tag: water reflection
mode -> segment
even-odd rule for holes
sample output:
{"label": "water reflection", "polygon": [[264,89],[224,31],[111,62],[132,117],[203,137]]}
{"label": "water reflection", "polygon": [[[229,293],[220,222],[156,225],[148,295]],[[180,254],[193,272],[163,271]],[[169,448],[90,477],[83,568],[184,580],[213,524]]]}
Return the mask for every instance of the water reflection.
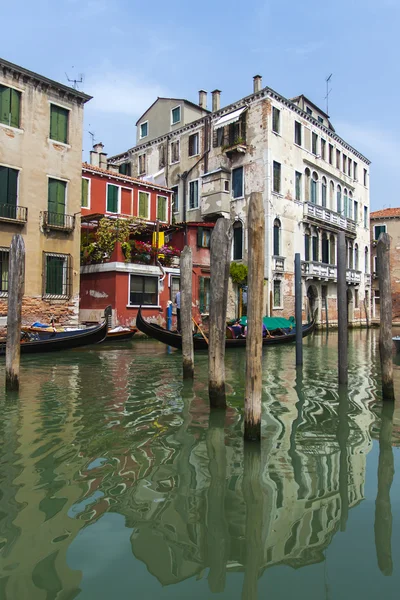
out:
{"label": "water reflection", "polygon": [[[375,517],[375,541],[379,567],[386,574],[392,574],[391,538],[392,522],[389,493],[394,474],[392,446],[392,414],[386,404],[380,418],[371,410],[377,385],[376,365],[371,359],[374,346],[371,335],[351,340],[349,348],[350,373],[348,389],[337,390],[336,338],[333,334],[306,340],[304,370],[294,368],[294,349],[279,348],[264,355],[264,395],[261,451],[242,442],[241,406],[244,389],[244,352],[227,353],[227,373],[230,391],[228,412],[208,414],[207,356],[196,357],[196,380],[182,385],[180,356],[154,344],[138,344],[139,351],[88,351],[41,359],[40,366],[33,360],[23,362],[24,386],[18,403],[2,402],[0,427],[0,597],[8,600],[54,598],[106,598],[105,583],[115,577],[116,562],[97,552],[100,545],[119,557],[126,587],[120,597],[130,597],[129,575],[138,564],[147,567],[136,576],[135,585],[142,585],[141,598],[157,597],[161,592],[149,587],[159,581],[166,597],[176,598],[175,584],[203,585],[201,597],[217,593],[232,597],[231,577],[235,575],[235,598],[257,599],[265,570],[276,566],[305,567],[324,562],[326,550],[339,530],[348,536],[352,510],[364,500],[367,458],[372,446],[371,433],[380,423],[378,481]],[[96,569],[84,560],[92,553]]]}

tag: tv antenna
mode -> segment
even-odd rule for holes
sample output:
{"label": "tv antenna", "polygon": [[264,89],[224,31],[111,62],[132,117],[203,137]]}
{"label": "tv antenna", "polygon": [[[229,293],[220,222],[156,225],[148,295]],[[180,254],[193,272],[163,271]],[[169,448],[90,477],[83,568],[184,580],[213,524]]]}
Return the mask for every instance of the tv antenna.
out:
{"label": "tv antenna", "polygon": [[[69,83],[73,83],[72,84],[73,89],[78,90],[78,84],[82,83],[83,81],[83,74],[79,73],[81,74],[78,75],[79,79],[70,79],[67,73],[65,73],[67,79]],[[72,65],[72,69],[74,68]]]}
{"label": "tv antenna", "polygon": [[90,131],[88,131],[88,132],[91,137],[92,143],[92,147],[94,146],[95,140],[95,133]]}
{"label": "tv antenna", "polygon": [[325,79],[326,83],[326,97],[325,95],[326,103],[326,112],[328,116],[329,114],[329,96],[332,91],[332,87],[331,89],[329,89],[331,78],[333,74],[332,73]]}

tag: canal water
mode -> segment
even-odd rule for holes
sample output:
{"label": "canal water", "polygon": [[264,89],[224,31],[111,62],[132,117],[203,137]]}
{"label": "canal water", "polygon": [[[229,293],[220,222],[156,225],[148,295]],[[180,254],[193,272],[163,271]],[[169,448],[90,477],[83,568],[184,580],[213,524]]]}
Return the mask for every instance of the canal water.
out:
{"label": "canal water", "polygon": [[[153,341],[134,340],[126,344],[105,345],[47,356],[23,356],[21,372],[22,388],[18,397],[0,392],[0,600],[204,599],[217,597],[226,599],[335,600],[398,599],[400,584],[400,411],[381,405],[379,374],[378,331],[350,332],[348,391],[337,391],[337,335],[320,333],[304,341],[304,369],[296,374],[294,345],[268,348],[264,352],[264,385],[261,453],[242,443],[245,354],[243,348],[226,352],[229,409],[226,414],[209,416],[207,392],[207,354],[197,354],[194,385],[181,383],[181,355]],[[400,397],[400,366],[395,365],[396,389]],[[0,363],[0,380],[4,382],[4,363]]]}

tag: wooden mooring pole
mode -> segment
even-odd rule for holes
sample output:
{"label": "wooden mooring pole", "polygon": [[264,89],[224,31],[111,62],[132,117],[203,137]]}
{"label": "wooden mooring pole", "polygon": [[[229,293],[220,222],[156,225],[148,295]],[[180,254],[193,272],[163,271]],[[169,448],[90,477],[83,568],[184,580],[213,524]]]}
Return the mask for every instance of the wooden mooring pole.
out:
{"label": "wooden mooring pole", "polygon": [[296,252],[295,257],[295,310],[296,332],[296,366],[301,366],[303,363],[303,353],[302,330],[302,296],[301,273],[301,265],[300,254]]}
{"label": "wooden mooring pole", "polygon": [[6,391],[19,391],[20,349],[21,327],[21,313],[25,274],[25,244],[22,235],[14,235],[11,243],[9,257],[8,300],[7,323],[6,358]]}
{"label": "wooden mooring pole", "polygon": [[337,269],[337,301],[338,323],[338,376],[339,384],[348,384],[348,326],[347,303],[346,263],[346,241],[344,231],[338,232]]}
{"label": "wooden mooring pole", "polygon": [[209,347],[209,395],[211,408],[226,408],[225,383],[225,354],[226,322],[229,274],[233,230],[230,221],[224,218],[219,218],[216,223],[211,236],[210,251],[210,269],[211,273],[210,290]]}
{"label": "wooden mooring pole", "polygon": [[180,260],[181,288],[181,310],[180,314],[181,318],[182,342],[183,374],[183,379],[193,379],[194,375],[194,352],[192,328],[192,249],[186,245],[181,254]]}
{"label": "wooden mooring pole", "polygon": [[390,272],[390,236],[386,233],[382,233],[379,237],[377,248],[378,273],[380,296],[380,326],[379,343],[382,383],[382,392],[383,400],[393,401],[395,398],[394,393],[393,374],[392,351],[393,344],[392,339],[392,302]]}
{"label": "wooden mooring pole", "polygon": [[246,355],[246,369],[244,438],[248,441],[261,441],[261,409],[262,387],[262,323],[264,299],[265,221],[262,194],[258,192],[252,192],[250,198],[248,213],[248,303],[247,326]]}

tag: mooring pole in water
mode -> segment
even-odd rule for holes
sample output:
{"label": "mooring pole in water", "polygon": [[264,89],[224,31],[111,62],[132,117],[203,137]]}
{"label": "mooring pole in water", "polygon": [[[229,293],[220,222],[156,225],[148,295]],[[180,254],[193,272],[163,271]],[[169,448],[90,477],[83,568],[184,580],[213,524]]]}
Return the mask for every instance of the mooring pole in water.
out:
{"label": "mooring pole in water", "polygon": [[302,330],[302,297],[301,274],[301,266],[300,253],[295,253],[295,310],[296,332],[296,366],[301,366],[303,363],[303,353]]}
{"label": "mooring pole in water", "polygon": [[261,441],[261,408],[262,386],[262,333],[264,297],[265,221],[262,194],[258,192],[251,192],[248,211],[248,301],[247,324],[245,406],[244,438],[248,441]]}
{"label": "mooring pole in water", "polygon": [[350,430],[348,412],[349,405],[348,396],[348,390],[346,385],[339,385],[339,389],[338,398],[339,402],[338,407],[338,425],[336,435],[340,453],[339,464],[339,484],[340,506],[340,531],[345,532],[348,518],[349,506],[349,495],[348,474],[349,468],[347,447]]}
{"label": "mooring pole in water", "polygon": [[20,350],[21,326],[21,313],[25,273],[25,245],[22,235],[18,234],[13,236],[11,243],[9,256],[8,299],[7,324],[6,355],[6,390],[11,391],[19,391]]}
{"label": "mooring pole in water", "polygon": [[182,342],[183,376],[184,379],[193,379],[194,375],[194,353],[192,327],[192,249],[186,245],[181,254],[180,261],[181,307],[180,315],[181,317]]}
{"label": "mooring pole in water", "polygon": [[346,241],[344,231],[338,232],[337,269],[337,301],[338,323],[338,376],[339,384],[348,384],[348,333],[347,310],[347,294],[346,271]]}
{"label": "mooring pole in water", "polygon": [[390,272],[390,236],[386,233],[380,234],[377,246],[377,253],[378,275],[380,295],[380,326],[379,343],[382,383],[382,390],[383,400],[388,400],[393,401],[395,398],[394,394],[392,352],[392,302]]}
{"label": "mooring pole in water", "polygon": [[226,408],[225,383],[225,356],[226,322],[229,274],[232,240],[233,232],[231,222],[224,218],[219,218],[216,223],[211,236],[210,251],[210,298],[209,321],[209,395],[211,408]]}

